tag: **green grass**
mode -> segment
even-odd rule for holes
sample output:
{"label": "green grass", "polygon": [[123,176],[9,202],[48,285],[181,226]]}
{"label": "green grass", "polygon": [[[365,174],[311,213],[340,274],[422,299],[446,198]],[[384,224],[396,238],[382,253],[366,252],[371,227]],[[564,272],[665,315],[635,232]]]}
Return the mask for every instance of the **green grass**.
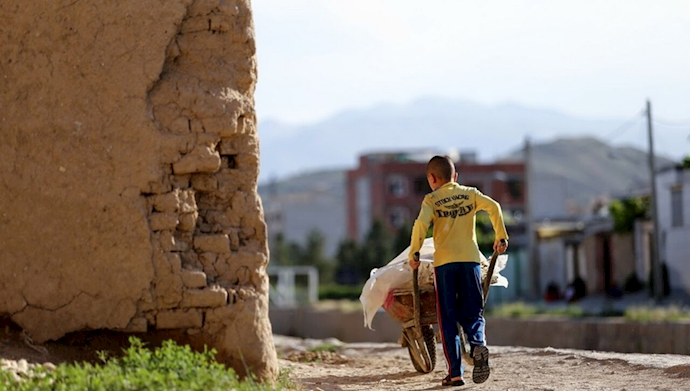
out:
{"label": "green grass", "polygon": [[491,307],[487,310],[487,315],[500,317],[523,318],[530,317],[534,316],[538,314],[538,309],[536,306],[524,303],[525,302],[513,302],[515,303],[502,304],[497,306]]}
{"label": "green grass", "polygon": [[343,300],[358,301],[360,296],[362,292],[363,285],[345,285],[331,284],[327,284],[319,287],[319,300]]}
{"label": "green grass", "polygon": [[331,352],[335,352],[339,350],[339,346],[331,344],[322,344],[308,349],[308,351],[313,352],[326,351]]}
{"label": "green grass", "polygon": [[660,307],[642,306],[635,306],[627,309],[624,313],[624,317],[629,320],[644,322],[655,321],[667,321],[690,320],[690,310],[679,306]]}
{"label": "green grass", "polygon": [[164,342],[162,346],[153,350],[144,347],[139,339],[133,337],[129,339],[130,345],[124,352],[124,356],[107,358],[105,353],[100,353],[102,364],[79,363],[59,365],[53,372],[37,367],[33,372],[33,376],[15,381],[8,372],[0,371],[0,390],[37,391],[150,391],[175,391],[179,390],[200,391],[224,390],[255,391],[281,390],[292,387],[288,373],[283,372],[275,385],[261,384],[250,378],[241,381],[234,371],[215,361],[215,351],[193,352],[189,346],[180,346],[171,341]]}
{"label": "green grass", "polygon": [[690,319],[690,311],[686,308],[678,306],[666,306],[662,307],[646,306],[641,306],[631,307],[623,311],[615,309],[605,309],[599,312],[586,312],[579,305],[555,306],[546,307],[520,302],[499,305],[488,309],[487,315],[500,317],[523,318],[533,317],[538,315],[571,318],[598,317],[623,317],[628,320],[645,322],[646,321],[673,321]]}

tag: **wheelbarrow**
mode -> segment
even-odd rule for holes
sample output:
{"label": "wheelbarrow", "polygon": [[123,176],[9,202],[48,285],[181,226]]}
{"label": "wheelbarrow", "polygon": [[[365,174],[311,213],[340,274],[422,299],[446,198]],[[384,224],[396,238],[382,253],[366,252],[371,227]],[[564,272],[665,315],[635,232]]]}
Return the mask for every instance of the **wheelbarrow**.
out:
{"label": "wheelbarrow", "polygon": [[[438,323],[436,308],[436,296],[434,288],[426,288],[420,289],[418,278],[418,269],[413,269],[413,289],[396,289],[391,292],[391,301],[385,308],[387,314],[402,326],[402,335],[399,341],[403,347],[407,347],[410,358],[415,370],[421,373],[430,373],[436,366],[436,337],[432,325]],[[493,274],[499,253],[495,251],[490,258],[488,271],[482,286],[485,306],[488,295]],[[458,324],[460,339],[460,346],[463,359],[470,365],[475,364],[470,356],[470,346],[462,327]],[[419,253],[414,253],[415,260],[419,261]]]}

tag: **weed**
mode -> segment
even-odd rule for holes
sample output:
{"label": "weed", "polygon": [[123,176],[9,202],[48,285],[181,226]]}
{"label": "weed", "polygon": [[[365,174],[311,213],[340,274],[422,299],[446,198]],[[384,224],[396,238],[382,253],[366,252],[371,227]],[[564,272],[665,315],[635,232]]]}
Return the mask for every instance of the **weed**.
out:
{"label": "weed", "polygon": [[35,391],[73,391],[118,391],[122,390],[173,391],[181,390],[198,391],[226,390],[251,391],[283,390],[290,387],[289,374],[282,374],[275,386],[257,383],[251,379],[240,381],[236,373],[215,361],[215,351],[206,349],[202,352],[195,352],[188,346],[180,346],[171,341],[165,341],[161,347],[152,350],[145,347],[139,339],[132,337],[128,340],[130,344],[122,357],[108,357],[104,354],[98,354],[102,364],[79,363],[59,365],[54,371],[47,371],[40,367],[36,368],[31,376],[17,381],[8,372],[0,371],[0,390]]}
{"label": "weed", "polygon": [[308,349],[308,351],[313,352],[325,351],[332,352],[336,352],[339,350],[339,346],[331,344],[322,344]]}

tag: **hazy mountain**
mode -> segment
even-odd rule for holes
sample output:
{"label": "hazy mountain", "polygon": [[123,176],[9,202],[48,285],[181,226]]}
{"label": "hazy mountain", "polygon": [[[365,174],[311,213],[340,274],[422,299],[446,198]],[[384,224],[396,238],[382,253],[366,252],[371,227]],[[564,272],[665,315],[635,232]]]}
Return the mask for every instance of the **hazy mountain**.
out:
{"label": "hazy mountain", "polygon": [[[559,218],[571,213],[588,212],[597,197],[614,198],[646,193],[649,188],[649,172],[646,152],[633,147],[615,147],[593,137],[560,138],[554,141],[533,144],[532,154],[534,175],[532,185],[534,214],[538,218]],[[276,180],[258,187],[267,211],[280,210],[283,216],[280,229],[290,240],[301,242],[311,230],[315,228],[327,233],[329,251],[334,253],[337,243],[345,236],[346,214],[346,168],[315,171],[293,175],[281,180]],[[496,159],[500,161],[523,161],[525,147],[513,145],[513,150]],[[657,167],[661,168],[674,163],[669,159],[657,158]],[[269,222],[269,232],[278,228]]]}
{"label": "hazy mountain", "polygon": [[[582,208],[588,207],[596,196],[617,197],[648,192],[650,180],[647,152],[631,147],[618,147],[612,146],[592,137],[582,138],[560,139],[546,143],[538,143],[534,145],[532,154],[534,183],[532,188],[535,193],[537,208],[554,200]],[[499,161],[524,160],[524,148],[518,148]],[[656,161],[657,168],[662,168],[674,163],[670,160],[659,156]],[[550,211],[545,210],[543,215],[548,215]]]}
{"label": "hazy mountain", "polygon": [[314,124],[292,126],[273,121],[260,122],[259,127],[262,160],[261,177],[262,184],[271,178],[283,178],[291,174],[328,168],[355,167],[358,154],[374,150],[390,150],[427,147],[445,149],[476,150],[481,160],[491,160],[508,153],[522,143],[526,135],[530,135],[536,142],[548,142],[558,138],[592,136],[603,138],[612,135],[618,143],[627,143],[644,148],[646,144],[643,128],[643,120],[628,129],[615,131],[625,121],[621,119],[603,120],[581,119],[551,110],[528,108],[513,104],[486,106],[466,101],[435,98],[426,98],[404,106],[384,105],[368,109],[346,111]]}

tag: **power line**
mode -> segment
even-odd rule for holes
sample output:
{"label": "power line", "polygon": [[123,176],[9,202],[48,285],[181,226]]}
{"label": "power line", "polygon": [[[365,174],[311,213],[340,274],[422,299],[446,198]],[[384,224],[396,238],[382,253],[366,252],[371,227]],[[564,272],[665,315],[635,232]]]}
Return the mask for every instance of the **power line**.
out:
{"label": "power line", "polygon": [[607,134],[606,133],[605,140],[611,142],[617,137],[623,134],[628,130],[634,125],[639,123],[642,119],[646,111],[642,110],[637,113],[631,118],[627,121]]}
{"label": "power line", "polygon": [[661,125],[666,127],[683,128],[690,129],[690,122],[685,123],[679,122],[672,122],[660,121],[656,119],[652,121],[656,124]]}
{"label": "power line", "polygon": [[658,123],[665,126],[676,127],[690,127],[690,119],[680,120],[674,121],[663,119],[660,121],[658,117],[655,117],[653,121],[653,122]]}

